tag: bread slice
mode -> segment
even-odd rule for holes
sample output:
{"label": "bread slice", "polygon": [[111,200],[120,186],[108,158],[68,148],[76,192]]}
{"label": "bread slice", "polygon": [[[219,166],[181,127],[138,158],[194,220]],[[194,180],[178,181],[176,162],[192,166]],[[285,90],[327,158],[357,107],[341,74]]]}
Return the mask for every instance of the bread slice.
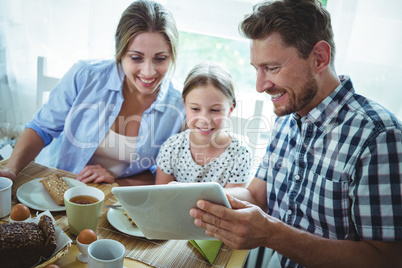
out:
{"label": "bread slice", "polygon": [[57,240],[55,228],[52,219],[46,215],[43,215],[40,220],[38,224],[39,228],[42,230],[44,237],[44,245],[43,249],[42,254],[45,258],[49,258],[57,247]]}
{"label": "bread slice", "polygon": [[69,187],[65,180],[58,175],[56,174],[52,174],[39,181],[43,184],[43,185],[46,190],[52,198],[58,205],[63,206],[64,206],[64,194],[69,188]]}
{"label": "bread slice", "polygon": [[30,267],[34,265],[38,262],[42,252],[44,239],[43,234],[35,223],[19,222],[15,222],[13,223],[6,223],[0,224],[0,253],[1,267]]}
{"label": "bread slice", "polygon": [[24,222],[4,223],[0,224],[0,259],[1,267],[21,268],[22,267],[31,267],[39,262],[41,256],[48,258],[51,256],[56,248],[56,234],[54,225],[50,217],[43,215],[38,224],[30,222]]}

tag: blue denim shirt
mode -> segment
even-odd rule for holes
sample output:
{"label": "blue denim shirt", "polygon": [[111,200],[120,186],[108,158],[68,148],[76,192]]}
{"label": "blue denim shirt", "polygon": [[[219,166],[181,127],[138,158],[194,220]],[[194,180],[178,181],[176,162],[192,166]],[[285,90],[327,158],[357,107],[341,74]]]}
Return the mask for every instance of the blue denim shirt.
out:
{"label": "blue denim shirt", "polygon": [[[112,60],[95,61],[80,61],[71,68],[50,93],[49,100],[25,127],[34,129],[43,140],[46,146],[38,156],[36,162],[44,165],[58,168],[74,173],[79,173],[86,165],[118,116],[123,102],[122,85],[124,74],[121,65]],[[156,100],[142,115],[138,138],[137,151],[132,157],[130,166],[118,177],[125,177],[140,173],[148,169],[154,172],[157,155],[161,146],[171,135],[179,132],[183,124],[185,117],[181,94],[170,79],[166,78],[162,83],[160,91]]]}

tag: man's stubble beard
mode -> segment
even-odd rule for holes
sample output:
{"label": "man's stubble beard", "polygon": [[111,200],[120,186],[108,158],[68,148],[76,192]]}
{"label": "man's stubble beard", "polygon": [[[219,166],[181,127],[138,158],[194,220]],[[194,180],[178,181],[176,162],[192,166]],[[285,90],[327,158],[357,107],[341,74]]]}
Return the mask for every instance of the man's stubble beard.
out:
{"label": "man's stubble beard", "polygon": [[[288,96],[289,100],[289,104],[285,106],[281,106],[275,107],[274,103],[274,112],[278,117],[283,116],[291,114],[297,112],[301,110],[309,104],[315,97],[318,93],[318,84],[317,80],[313,76],[311,70],[309,69],[306,74],[307,78],[306,82],[298,93],[294,98],[289,98],[292,96]],[[288,90],[286,94],[289,94]]]}

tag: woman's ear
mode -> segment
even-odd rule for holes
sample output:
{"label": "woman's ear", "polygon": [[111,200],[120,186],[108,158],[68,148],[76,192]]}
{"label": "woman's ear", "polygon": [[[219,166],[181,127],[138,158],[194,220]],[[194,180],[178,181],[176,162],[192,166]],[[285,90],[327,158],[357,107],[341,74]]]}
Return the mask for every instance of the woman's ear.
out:
{"label": "woman's ear", "polygon": [[320,42],[317,42],[312,51],[312,53],[313,57],[314,55],[316,72],[319,73],[323,71],[330,64],[331,60],[331,47],[327,42],[323,41],[318,41]]}

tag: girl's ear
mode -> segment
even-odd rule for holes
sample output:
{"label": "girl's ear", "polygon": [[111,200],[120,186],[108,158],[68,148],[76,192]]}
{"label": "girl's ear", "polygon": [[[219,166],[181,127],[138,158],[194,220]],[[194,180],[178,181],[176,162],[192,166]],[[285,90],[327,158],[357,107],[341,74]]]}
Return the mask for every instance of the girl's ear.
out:
{"label": "girl's ear", "polygon": [[236,103],[237,102],[233,101],[231,106],[229,112],[228,116],[230,116],[230,115],[233,111],[236,105]]}

